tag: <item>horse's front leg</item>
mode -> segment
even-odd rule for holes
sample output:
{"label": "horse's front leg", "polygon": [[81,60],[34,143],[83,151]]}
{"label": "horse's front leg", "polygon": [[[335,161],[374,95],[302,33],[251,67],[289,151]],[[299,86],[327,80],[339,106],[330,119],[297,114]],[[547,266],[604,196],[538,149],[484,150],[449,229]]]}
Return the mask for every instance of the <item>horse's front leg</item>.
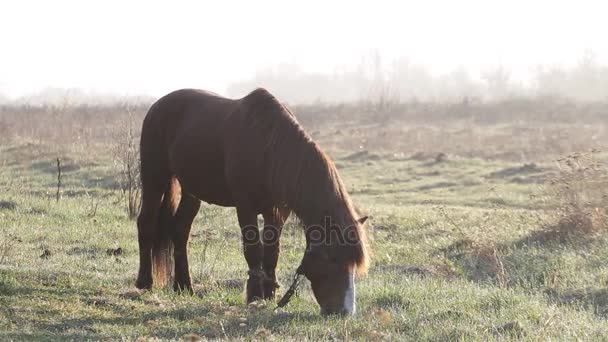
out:
{"label": "horse's front leg", "polygon": [[264,299],[274,299],[276,291],[279,285],[275,272],[280,251],[280,238],[283,226],[290,213],[286,208],[274,208],[263,213],[264,221],[264,227],[262,235],[262,240],[264,245],[263,260],[263,267],[265,278],[263,282]]}
{"label": "horse's front leg", "polygon": [[237,213],[242,235],[244,254],[246,260],[249,267],[249,276],[246,287],[246,297],[247,303],[264,298],[263,283],[264,277],[264,273],[262,268],[263,250],[262,244],[260,238],[260,234],[257,222],[257,213],[247,207],[237,207]]}

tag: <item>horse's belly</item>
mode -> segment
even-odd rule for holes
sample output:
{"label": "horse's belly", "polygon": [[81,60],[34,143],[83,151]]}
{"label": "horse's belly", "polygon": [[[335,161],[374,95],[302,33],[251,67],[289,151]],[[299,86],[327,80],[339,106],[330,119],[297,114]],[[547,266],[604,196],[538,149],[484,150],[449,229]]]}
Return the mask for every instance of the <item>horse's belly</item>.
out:
{"label": "horse's belly", "polygon": [[221,159],[215,160],[215,158],[208,158],[204,160],[193,158],[196,156],[187,156],[191,158],[182,157],[178,159],[174,157],[172,170],[179,181],[183,192],[187,193],[207,203],[224,206],[234,206],[232,193],[226,182],[224,173],[223,162]]}
{"label": "horse's belly", "polygon": [[229,192],[227,187],[219,187],[215,184],[214,186],[206,187],[200,189],[193,195],[206,203],[222,206],[231,207],[235,205],[230,192]]}
{"label": "horse's belly", "polygon": [[202,201],[212,204],[223,206],[234,206],[234,203],[231,192],[227,185],[223,175],[218,173],[212,174],[209,172],[201,172],[195,177],[182,177],[178,176],[183,191],[186,192]]}

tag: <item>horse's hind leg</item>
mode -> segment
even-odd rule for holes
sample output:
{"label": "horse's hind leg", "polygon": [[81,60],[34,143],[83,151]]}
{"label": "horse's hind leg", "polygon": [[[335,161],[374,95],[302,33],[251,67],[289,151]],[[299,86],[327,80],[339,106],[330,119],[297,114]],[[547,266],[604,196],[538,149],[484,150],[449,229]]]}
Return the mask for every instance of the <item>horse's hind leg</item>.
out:
{"label": "horse's hind leg", "polygon": [[265,275],[265,279],[263,283],[264,299],[274,299],[276,290],[279,286],[275,272],[280,251],[280,238],[283,226],[290,213],[289,209],[283,208],[274,208],[263,213],[264,223],[264,227],[262,235],[262,240],[264,245],[263,260],[263,268]]}
{"label": "horse's hind leg", "polygon": [[199,200],[187,194],[183,193],[179,206],[176,213],[176,224],[173,237],[174,249],[175,270],[174,291],[192,291],[192,285],[189,270],[187,250],[188,241],[192,223],[200,208],[201,204]]}
{"label": "horse's hind leg", "polygon": [[168,185],[169,181],[167,178],[166,182],[156,184],[149,182],[143,182],[141,210],[137,220],[140,261],[140,265],[136,283],[136,287],[140,289],[147,289],[151,288],[153,283],[152,272],[152,252],[155,242],[159,235],[160,222],[159,221],[159,213],[164,192]]}

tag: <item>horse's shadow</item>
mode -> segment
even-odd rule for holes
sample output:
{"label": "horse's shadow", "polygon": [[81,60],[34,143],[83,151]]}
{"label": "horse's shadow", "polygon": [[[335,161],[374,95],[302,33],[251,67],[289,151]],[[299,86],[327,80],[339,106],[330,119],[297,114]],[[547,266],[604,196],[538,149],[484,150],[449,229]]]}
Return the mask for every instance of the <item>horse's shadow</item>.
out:
{"label": "horse's shadow", "polygon": [[[24,284],[1,287],[0,294],[9,301],[0,310],[0,316],[8,317],[9,324],[14,326],[27,325],[35,325],[34,331],[0,331],[0,340],[97,340],[109,337],[99,326],[114,326],[113,330],[126,332],[134,337],[144,334],[163,339],[170,339],[193,332],[191,324],[174,324],[151,326],[150,323],[171,321],[178,322],[188,322],[213,315],[212,307],[205,305],[190,305],[179,307],[157,307],[148,303],[149,299],[146,292],[136,291],[127,291],[127,293],[110,293],[100,296],[92,290],[83,291],[77,288]],[[204,325],[193,330],[204,337],[210,339],[225,338],[241,338],[256,333],[261,327],[273,330],[286,326],[295,321],[302,322],[316,322],[324,319],[317,313],[306,311],[274,311],[275,301],[269,301],[264,309],[253,310],[244,303],[233,307],[233,314],[223,316],[218,324],[222,329],[209,329]],[[68,317],[61,315],[60,309],[44,306],[33,306],[29,309],[37,319],[33,322],[11,309],[10,301],[25,298],[58,298],[60,297],[80,297],[80,301],[89,306],[103,310],[107,314],[83,315],[76,317]],[[147,304],[151,310],[144,312],[133,311],[131,302]],[[196,291],[192,296],[197,297],[208,295],[210,290]],[[231,279],[226,286],[238,286],[237,281]],[[247,317],[247,325],[243,326],[242,317]],[[141,328],[142,324],[149,327]],[[187,293],[180,296],[189,296]]]}

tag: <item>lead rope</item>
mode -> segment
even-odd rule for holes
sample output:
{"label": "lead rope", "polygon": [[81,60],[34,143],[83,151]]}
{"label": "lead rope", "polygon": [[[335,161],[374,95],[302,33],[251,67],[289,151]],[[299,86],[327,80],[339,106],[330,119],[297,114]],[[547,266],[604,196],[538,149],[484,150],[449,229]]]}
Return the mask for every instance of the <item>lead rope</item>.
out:
{"label": "lead rope", "polygon": [[300,272],[300,271],[299,267],[298,269],[294,275],[292,283],[290,287],[279,301],[276,308],[274,309],[276,310],[285,306],[289,303],[291,299],[296,292],[298,287],[301,282],[303,276]]}

